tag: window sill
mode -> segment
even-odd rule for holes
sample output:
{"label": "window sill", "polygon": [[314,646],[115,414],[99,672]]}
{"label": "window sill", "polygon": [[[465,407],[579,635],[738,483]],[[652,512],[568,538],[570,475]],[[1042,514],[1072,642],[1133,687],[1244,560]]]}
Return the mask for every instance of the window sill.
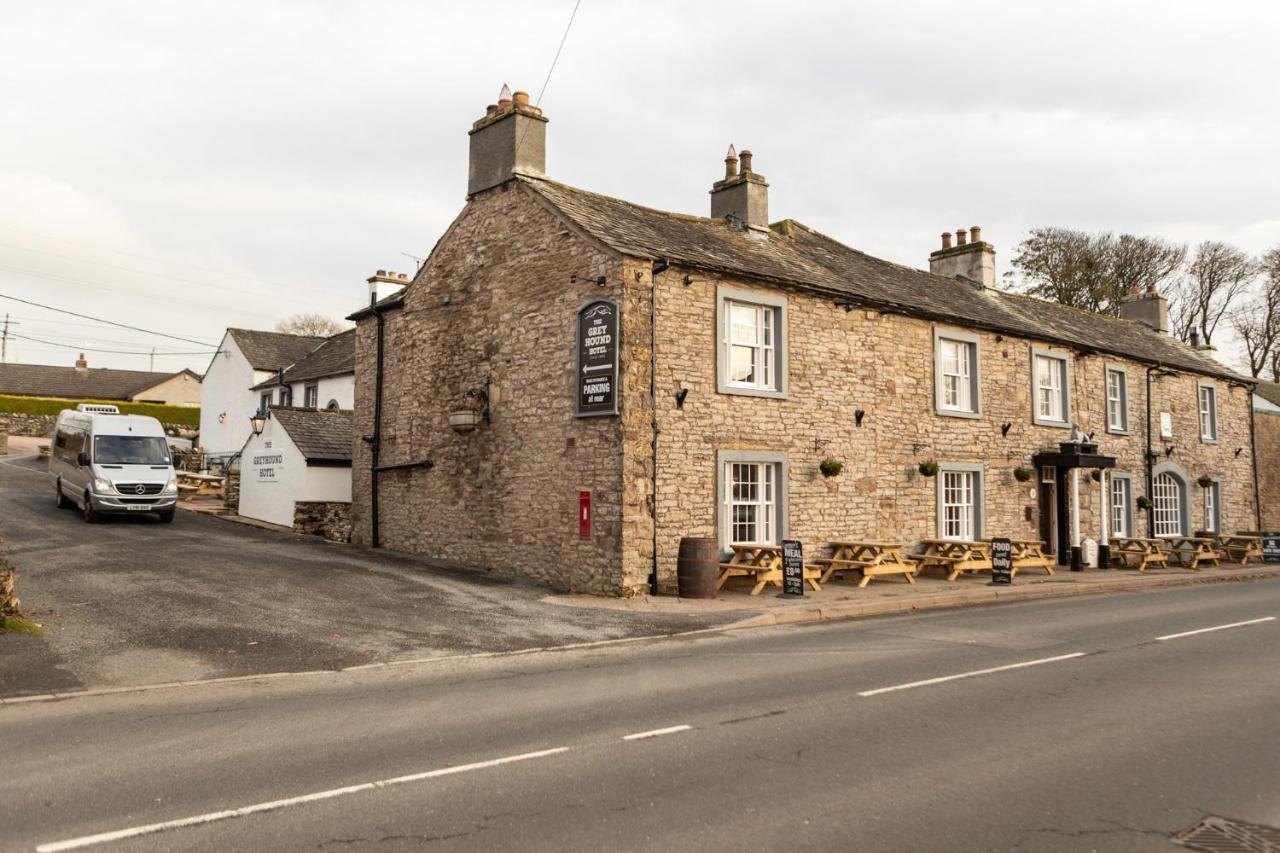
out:
{"label": "window sill", "polygon": [[1109,427],[1105,430],[1107,434],[1128,436],[1132,432],[1127,428],[1113,428]]}
{"label": "window sill", "polygon": [[1036,417],[1032,419],[1034,425],[1044,427],[1062,429],[1070,429],[1072,424],[1068,421],[1057,421],[1047,420]]}
{"label": "window sill", "polygon": [[982,415],[981,411],[971,411],[947,409],[939,407],[935,407],[935,412],[938,416],[971,419],[980,419]]}
{"label": "window sill", "polygon": [[1204,444],[1217,444],[1219,441],[1217,437],[1207,437],[1202,435],[1200,438],[1200,442]]}
{"label": "window sill", "polygon": [[734,396],[757,397],[762,398],[787,399],[787,392],[785,391],[757,388],[730,386],[732,385],[722,385],[717,388],[717,393]]}

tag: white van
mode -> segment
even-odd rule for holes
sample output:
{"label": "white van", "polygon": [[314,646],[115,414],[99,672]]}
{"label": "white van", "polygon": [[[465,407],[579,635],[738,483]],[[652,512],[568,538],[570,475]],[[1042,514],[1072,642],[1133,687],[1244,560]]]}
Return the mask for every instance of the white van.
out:
{"label": "white van", "polygon": [[171,454],[163,428],[155,418],[123,414],[115,406],[80,404],[75,411],[64,410],[59,414],[49,458],[49,470],[54,479],[58,508],[79,506],[87,522],[96,522],[103,513],[156,512],[166,524],[174,519],[178,492]]}

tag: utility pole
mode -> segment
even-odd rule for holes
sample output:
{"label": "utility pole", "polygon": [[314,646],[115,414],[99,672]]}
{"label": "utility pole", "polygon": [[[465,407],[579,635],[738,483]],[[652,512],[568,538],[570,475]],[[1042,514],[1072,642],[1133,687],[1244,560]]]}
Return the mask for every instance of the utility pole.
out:
{"label": "utility pole", "polygon": [[154,373],[154,365],[155,351],[156,353],[155,347],[153,347],[150,354],[149,370]]}
{"label": "utility pole", "polygon": [[9,332],[9,314],[6,312],[4,322],[3,331],[0,335],[0,363],[7,363],[7,344]]}

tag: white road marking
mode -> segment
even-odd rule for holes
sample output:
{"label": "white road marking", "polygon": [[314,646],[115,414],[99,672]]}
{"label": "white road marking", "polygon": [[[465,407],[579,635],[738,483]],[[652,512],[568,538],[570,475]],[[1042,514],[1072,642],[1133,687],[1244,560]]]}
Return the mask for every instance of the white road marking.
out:
{"label": "white road marking", "polygon": [[627,735],[622,738],[624,741],[628,741],[651,738],[691,730],[692,726],[684,724]]}
{"label": "white road marking", "polygon": [[1238,627],[1252,625],[1276,620],[1275,616],[1269,616],[1256,619],[1210,627],[1156,637],[1156,641],[1162,641]]}
{"label": "white road marking", "polygon": [[1085,652],[1080,652],[1039,659],[952,675],[859,692],[857,696],[868,697],[890,692],[904,690],[978,676],[1072,659],[1084,656]]}
{"label": "white road marking", "polygon": [[477,770],[554,755],[568,751],[569,747],[560,747],[467,764],[454,766],[382,780],[374,781],[216,812],[39,845],[36,849],[37,853],[54,853],[180,828],[195,826],[337,797],[349,794]]}

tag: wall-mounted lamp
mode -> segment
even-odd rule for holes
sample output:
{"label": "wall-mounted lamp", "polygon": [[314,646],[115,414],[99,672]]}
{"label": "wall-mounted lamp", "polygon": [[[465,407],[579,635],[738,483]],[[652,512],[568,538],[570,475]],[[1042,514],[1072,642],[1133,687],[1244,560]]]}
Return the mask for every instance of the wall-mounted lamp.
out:
{"label": "wall-mounted lamp", "polygon": [[816,451],[820,450],[830,444],[829,440],[822,439],[818,437],[815,437],[813,443],[813,449]]}
{"label": "wall-mounted lamp", "polygon": [[1166,447],[1164,452],[1166,457],[1169,457],[1173,455],[1175,451],[1175,446],[1171,445]]}
{"label": "wall-mounted lamp", "polygon": [[843,308],[846,313],[851,312],[856,307],[854,303],[847,301],[838,301],[835,303],[837,307]]}
{"label": "wall-mounted lamp", "polygon": [[589,276],[580,276],[573,274],[570,279],[570,283],[576,283],[580,280],[585,281],[594,281],[595,284],[599,286],[604,286],[608,284],[607,277],[602,275],[593,277]]}
{"label": "wall-mounted lamp", "polygon": [[1243,449],[1242,447],[1239,447],[1234,450],[1234,456],[1238,457],[1241,453]]}
{"label": "wall-mounted lamp", "polygon": [[1011,422],[1004,422],[1001,426],[1002,437],[1007,437],[1008,432],[1011,428],[1012,424]]}
{"label": "wall-mounted lamp", "polygon": [[675,395],[676,405],[677,409],[683,409],[684,403],[688,393],[688,388],[681,388]]}
{"label": "wall-mounted lamp", "polygon": [[995,338],[995,339],[997,343],[1003,342],[1004,338],[1002,334],[997,334]]}
{"label": "wall-mounted lamp", "polygon": [[693,283],[693,279],[691,275],[685,274],[682,279],[682,284],[687,287]]}
{"label": "wall-mounted lamp", "polygon": [[855,423],[857,427],[861,427],[865,415],[865,411],[861,409],[857,409],[854,413],[855,419]]}
{"label": "wall-mounted lamp", "polygon": [[264,430],[267,417],[263,411],[259,409],[250,419],[252,431],[254,436],[260,436]]}

